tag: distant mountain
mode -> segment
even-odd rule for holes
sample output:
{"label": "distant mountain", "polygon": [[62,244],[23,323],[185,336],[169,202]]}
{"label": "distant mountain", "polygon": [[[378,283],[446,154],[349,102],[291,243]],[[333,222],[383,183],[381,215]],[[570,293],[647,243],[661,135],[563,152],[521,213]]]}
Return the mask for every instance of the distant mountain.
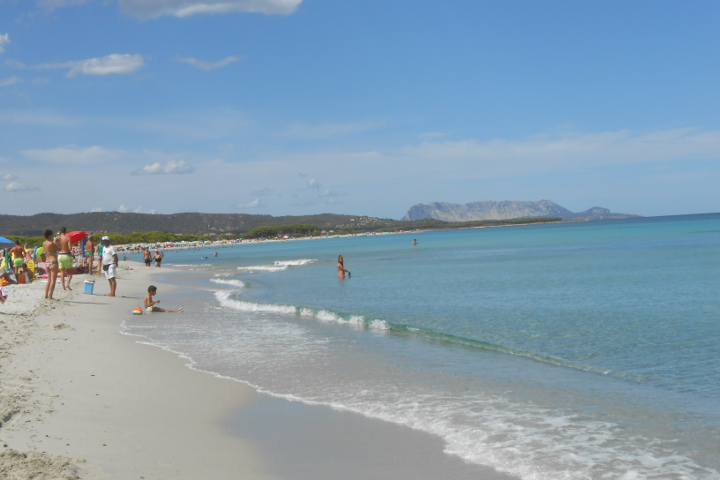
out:
{"label": "distant mountain", "polygon": [[583,212],[575,213],[549,200],[542,200],[537,202],[527,201],[486,201],[470,203],[464,205],[441,202],[434,202],[426,205],[420,204],[411,207],[402,221],[414,221],[429,218],[450,222],[459,222],[489,220],[499,220],[523,218],[557,217],[563,220],[599,220],[638,217],[638,215],[613,213],[606,208],[594,207]]}

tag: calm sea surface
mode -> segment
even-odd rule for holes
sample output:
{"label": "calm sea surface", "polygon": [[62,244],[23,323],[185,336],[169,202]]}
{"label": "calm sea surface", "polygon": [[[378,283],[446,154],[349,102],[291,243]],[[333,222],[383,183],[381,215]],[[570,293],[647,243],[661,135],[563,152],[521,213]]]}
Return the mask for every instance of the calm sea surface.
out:
{"label": "calm sea surface", "polygon": [[[188,271],[164,279],[183,286],[177,292],[159,295],[165,307],[186,306],[184,315],[127,316],[124,330],[191,359],[195,368],[242,381],[274,396],[343,409],[413,427],[444,438],[446,452],[527,479],[720,479],[720,213],[585,223],[538,225],[242,245],[236,247],[167,253],[162,266]],[[353,278],[337,279],[336,258],[341,253]]]}

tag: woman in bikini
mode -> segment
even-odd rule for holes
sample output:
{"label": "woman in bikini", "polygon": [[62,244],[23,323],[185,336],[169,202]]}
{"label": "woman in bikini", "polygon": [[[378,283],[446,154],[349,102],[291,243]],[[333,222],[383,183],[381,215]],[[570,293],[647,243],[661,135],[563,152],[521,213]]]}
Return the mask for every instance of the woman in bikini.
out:
{"label": "woman in bikini", "polygon": [[59,269],[57,255],[58,257],[58,252],[57,245],[52,240],[53,232],[47,228],[44,232],[45,241],[43,243],[43,249],[46,260],[46,269],[48,277],[48,281],[45,288],[45,299],[54,299],[53,295],[58,274]]}
{"label": "woman in bikini", "polygon": [[344,268],[342,255],[339,255],[338,260],[337,268],[338,270],[338,278],[340,279],[344,279],[345,277],[345,273],[347,273],[349,279],[351,276],[351,272],[348,270]]}

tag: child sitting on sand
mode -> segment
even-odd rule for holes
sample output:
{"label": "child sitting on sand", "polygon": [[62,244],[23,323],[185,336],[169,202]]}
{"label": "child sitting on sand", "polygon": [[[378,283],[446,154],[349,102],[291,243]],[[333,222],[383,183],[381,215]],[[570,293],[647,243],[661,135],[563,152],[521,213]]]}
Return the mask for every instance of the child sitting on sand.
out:
{"label": "child sitting on sand", "polygon": [[148,293],[144,299],[144,305],[147,313],[160,312],[167,312],[178,313],[183,311],[182,307],[176,310],[170,310],[153,306],[161,301],[157,300],[153,300],[153,296],[157,293],[157,288],[152,285],[147,288]]}

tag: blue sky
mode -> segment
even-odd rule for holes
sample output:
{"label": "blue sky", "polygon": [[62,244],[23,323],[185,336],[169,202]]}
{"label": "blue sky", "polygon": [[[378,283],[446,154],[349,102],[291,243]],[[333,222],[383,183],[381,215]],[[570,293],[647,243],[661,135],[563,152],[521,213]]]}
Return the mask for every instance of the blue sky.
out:
{"label": "blue sky", "polygon": [[249,213],[279,215],[334,213],[401,218],[413,204],[440,201],[460,203],[488,200],[552,200],[575,212],[599,205],[617,212],[651,215],[720,212],[720,1],[629,1],[323,0],[0,0],[0,200],[5,214],[66,213],[100,211]]}

